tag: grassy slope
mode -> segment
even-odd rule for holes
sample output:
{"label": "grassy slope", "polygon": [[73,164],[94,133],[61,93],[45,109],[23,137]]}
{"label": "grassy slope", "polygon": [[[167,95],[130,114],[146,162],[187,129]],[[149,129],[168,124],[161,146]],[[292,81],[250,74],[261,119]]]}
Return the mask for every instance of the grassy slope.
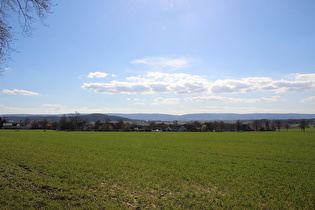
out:
{"label": "grassy slope", "polygon": [[314,209],[315,175],[315,133],[311,131],[302,134],[298,131],[284,132],[216,133],[116,133],[86,132],[0,131],[0,206],[13,208],[40,207],[61,208],[75,207],[88,208],[155,208],[269,208],[291,208]]}

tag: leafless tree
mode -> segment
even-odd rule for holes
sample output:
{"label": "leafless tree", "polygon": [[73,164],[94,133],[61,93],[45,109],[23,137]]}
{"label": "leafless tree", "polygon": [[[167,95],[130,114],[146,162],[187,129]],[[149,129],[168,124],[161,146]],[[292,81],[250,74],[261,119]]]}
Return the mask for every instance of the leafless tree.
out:
{"label": "leafless tree", "polygon": [[278,129],[278,131],[279,133],[282,126],[282,120],[275,120],[275,124],[277,129]]}
{"label": "leafless tree", "polygon": [[290,130],[290,125],[288,119],[285,123],[285,128],[288,133],[289,128]]}
{"label": "leafless tree", "polygon": [[242,122],[241,124],[240,120],[237,120],[235,123],[235,127],[237,132],[238,131],[242,130]]}
{"label": "leafless tree", "polygon": [[14,15],[16,15],[21,27],[23,35],[28,36],[31,34],[32,29],[32,25],[38,18],[42,22],[46,17],[49,12],[51,14],[52,0],[0,0],[0,65],[0,71],[3,70],[2,66],[5,61],[10,58],[10,53],[13,51],[12,44],[14,40],[12,27],[9,24],[9,19]]}
{"label": "leafless tree", "polygon": [[275,121],[272,121],[271,126],[271,130],[274,131],[276,130],[276,125]]}
{"label": "leafless tree", "polygon": [[266,119],[265,122],[265,127],[268,132],[270,129],[270,123],[268,119]]}
{"label": "leafless tree", "polygon": [[254,120],[252,124],[254,130],[257,131],[259,130],[260,125],[260,121],[258,120]]}
{"label": "leafless tree", "polygon": [[306,132],[305,131],[308,126],[308,124],[306,120],[302,119],[300,122],[299,127],[300,127],[302,132]]}

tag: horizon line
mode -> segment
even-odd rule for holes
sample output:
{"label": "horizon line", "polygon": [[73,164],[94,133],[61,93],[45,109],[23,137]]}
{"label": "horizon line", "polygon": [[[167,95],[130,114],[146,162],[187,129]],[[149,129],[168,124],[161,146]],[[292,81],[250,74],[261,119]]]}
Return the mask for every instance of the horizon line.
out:
{"label": "horizon line", "polygon": [[23,113],[15,114],[0,114],[0,116],[11,115],[59,115],[76,114],[82,114],[86,115],[91,114],[101,114],[108,115],[121,114],[132,115],[139,114],[158,115],[170,115],[179,116],[197,114],[228,114],[243,115],[262,114],[291,114],[308,115],[315,115],[315,113],[306,113],[290,112],[284,113],[274,112],[267,112],[259,113],[261,112],[245,113],[234,113],[230,112],[214,113],[210,112],[196,113],[178,114],[174,114],[158,113],[116,113],[107,113],[93,112],[87,113],[89,112],[84,113],[80,112],[70,112],[68,113],[63,113],[45,114],[27,114]]}

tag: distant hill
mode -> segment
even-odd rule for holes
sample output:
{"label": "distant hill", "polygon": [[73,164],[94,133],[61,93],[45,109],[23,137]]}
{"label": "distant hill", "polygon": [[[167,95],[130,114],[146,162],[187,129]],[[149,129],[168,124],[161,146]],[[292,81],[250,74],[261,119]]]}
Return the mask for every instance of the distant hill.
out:
{"label": "distant hill", "polygon": [[[38,121],[47,120],[51,122],[59,122],[61,117],[65,115],[63,114],[57,115],[36,115],[16,114],[12,114],[10,115],[0,115],[0,117],[4,118],[7,120],[15,122],[22,122],[26,120],[31,121]],[[108,118],[111,122],[120,120],[127,121],[138,121],[136,120],[128,119],[128,118],[120,116],[116,116],[104,114],[95,113],[93,114],[80,114],[80,118],[88,122],[94,122],[99,120],[103,122],[105,122]],[[74,116],[74,114],[65,114],[69,117]]]}
{"label": "distant hill", "polygon": [[[217,114],[215,113],[193,114],[179,115],[157,114],[124,114],[116,113],[108,114],[96,113],[91,114],[80,114],[80,118],[88,122],[94,122],[99,120],[104,122],[108,119],[113,122],[114,121],[118,121],[120,120],[133,122],[144,121],[175,121],[173,120],[182,121],[208,121],[221,120],[225,121],[232,120],[245,120],[268,119],[270,120],[279,119],[283,120],[288,119],[310,119],[315,118],[315,114],[304,114],[292,113],[278,114],[264,113],[244,114],[222,113]],[[30,121],[40,121],[44,119],[53,122],[58,122],[63,115],[64,114],[56,115],[33,115],[19,114],[13,115],[0,115],[0,117],[4,117],[8,120],[16,122],[24,121],[26,118]],[[67,116],[73,116],[73,114],[67,114]]]}
{"label": "distant hill", "polygon": [[267,113],[263,114],[259,113],[253,114],[243,114],[221,113],[217,114],[213,113],[193,114],[179,115],[157,114],[122,114],[116,113],[112,115],[128,118],[140,120],[153,121],[171,121],[175,120],[180,121],[192,121],[196,120],[201,121],[224,120],[244,120],[267,119],[271,119],[269,120],[278,119],[308,119],[315,118],[315,114],[299,114],[295,113],[279,114],[273,114]]}

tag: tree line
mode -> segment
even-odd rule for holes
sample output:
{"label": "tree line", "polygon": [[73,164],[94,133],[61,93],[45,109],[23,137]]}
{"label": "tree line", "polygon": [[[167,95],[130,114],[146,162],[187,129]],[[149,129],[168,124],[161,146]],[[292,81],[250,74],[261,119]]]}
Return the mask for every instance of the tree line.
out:
{"label": "tree line", "polygon": [[109,118],[100,119],[93,122],[88,122],[81,117],[79,113],[68,115],[63,115],[57,122],[53,122],[46,119],[40,120],[34,120],[32,121],[27,118],[25,120],[18,122],[9,122],[4,118],[0,118],[0,128],[15,129],[37,129],[67,131],[133,131],[137,132],[146,131],[180,131],[203,132],[219,132],[252,131],[288,131],[292,126],[295,128],[299,127],[304,133],[309,124],[314,122],[314,120],[304,120],[306,119],[299,120],[295,119],[289,120],[270,120],[266,119],[247,121],[243,121],[239,120],[235,121],[212,121],[202,122],[198,121],[182,122],[177,121],[167,122],[151,121],[139,123],[128,121],[124,121],[121,119],[113,121]]}

